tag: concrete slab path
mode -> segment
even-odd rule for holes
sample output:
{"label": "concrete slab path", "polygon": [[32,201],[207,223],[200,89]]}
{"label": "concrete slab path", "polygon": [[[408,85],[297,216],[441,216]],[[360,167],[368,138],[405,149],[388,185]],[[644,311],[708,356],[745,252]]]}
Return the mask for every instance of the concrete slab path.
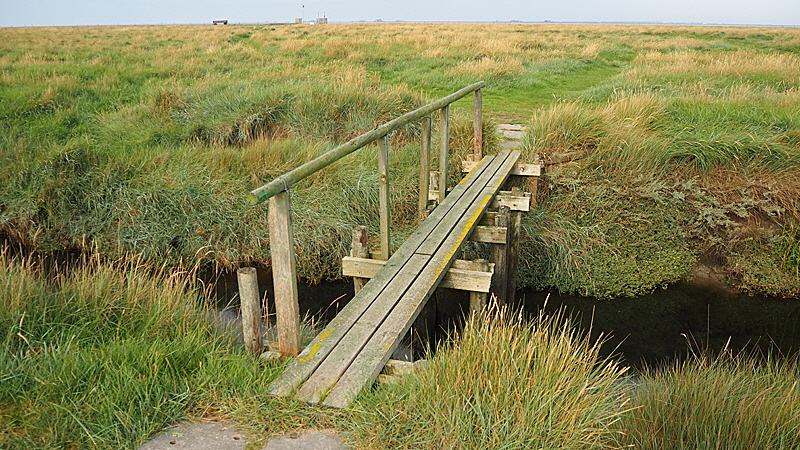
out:
{"label": "concrete slab path", "polygon": [[[244,450],[249,442],[243,433],[239,432],[233,424],[224,422],[207,422],[185,421],[172,428],[163,431],[141,446],[137,450],[176,450],[180,449],[201,450]],[[262,450],[348,450],[339,437],[332,431],[302,430],[271,439]]]}

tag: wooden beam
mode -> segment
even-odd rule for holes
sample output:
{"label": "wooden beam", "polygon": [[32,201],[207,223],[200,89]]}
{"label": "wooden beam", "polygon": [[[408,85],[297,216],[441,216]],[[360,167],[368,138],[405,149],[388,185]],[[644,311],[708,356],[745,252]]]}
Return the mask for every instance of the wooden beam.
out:
{"label": "wooden beam", "polygon": [[337,161],[343,157],[388,134],[420,119],[479,89],[486,86],[486,82],[480,81],[464,88],[454,93],[394,119],[335,148],[317,158],[302,165],[280,176],[268,183],[252,191],[247,197],[250,202],[254,204],[264,201],[276,194],[289,188],[299,181]]}
{"label": "wooden beam", "polygon": [[521,211],[526,212],[530,211],[531,198],[531,194],[517,190],[513,192],[509,191],[501,191],[494,199],[491,205],[492,208],[499,208],[502,206],[508,206],[511,211]]}
{"label": "wooden beam", "polygon": [[427,215],[430,185],[429,186],[430,176],[430,156],[431,134],[431,117],[424,117],[421,122],[421,138],[420,161],[420,172],[419,195],[418,210],[419,216],[418,218],[420,222],[425,219]]}
{"label": "wooden beam", "polygon": [[[453,263],[453,267],[449,269],[443,278],[439,286],[445,288],[449,288],[473,292],[482,292],[489,293],[492,276],[493,264],[488,265],[485,271],[474,267],[472,261],[463,261],[461,264]],[[385,265],[385,261],[364,258],[344,257],[342,261],[342,275],[368,279],[374,277],[381,268]]]}
{"label": "wooden beam", "polygon": [[270,198],[268,217],[270,236],[270,245],[276,308],[276,320],[279,350],[283,357],[294,357],[301,351],[299,308],[295,256],[293,245],[293,235],[291,219],[291,205],[289,191],[283,191]]}
{"label": "wooden beam", "polygon": [[[488,298],[487,293],[481,292],[470,292],[470,313],[473,314],[482,310],[485,309],[488,302]],[[474,261],[475,269],[479,271],[488,272],[493,269],[493,265],[486,260],[480,259],[481,260]],[[491,279],[490,284],[491,286]]]}
{"label": "wooden beam", "polygon": [[474,242],[478,242],[498,244],[506,242],[506,236],[507,230],[503,227],[488,226],[484,225],[480,225],[475,227],[475,228],[470,236],[470,240]]}
{"label": "wooden beam", "polygon": [[450,107],[448,105],[441,109],[440,118],[440,139],[439,162],[439,169],[438,167],[439,176],[438,203],[443,202],[446,195],[447,189],[448,162],[449,154],[449,138],[450,116]]}
{"label": "wooden beam", "polygon": [[387,135],[378,140],[379,152],[378,151],[379,181],[379,200],[380,222],[380,233],[381,259],[388,260],[391,255],[390,240],[390,211],[388,171],[389,173],[389,144]]}
{"label": "wooden beam", "polygon": [[[531,176],[536,177],[541,176],[541,164],[531,164],[517,163],[512,170],[511,175],[514,176]],[[469,172],[476,164],[474,161],[464,160],[462,163],[462,172]]]}
{"label": "wooden beam", "polygon": [[482,140],[482,90],[480,89],[474,91],[474,97],[473,101],[474,105],[474,116],[473,120],[474,136],[473,161],[479,161],[482,157],[482,147],[483,149]]}

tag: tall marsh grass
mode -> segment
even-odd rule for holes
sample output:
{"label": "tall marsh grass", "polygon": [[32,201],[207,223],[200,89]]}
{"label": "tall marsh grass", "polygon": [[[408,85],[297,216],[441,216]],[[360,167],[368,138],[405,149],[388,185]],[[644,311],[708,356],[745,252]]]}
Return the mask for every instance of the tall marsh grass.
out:
{"label": "tall marsh grass", "polygon": [[209,410],[216,413],[232,392],[249,390],[260,385],[257,365],[228,334],[218,327],[203,309],[203,293],[195,287],[191,273],[169,272],[136,263],[108,265],[90,261],[68,274],[46,276],[39,262],[11,258],[4,253],[0,258],[0,447],[8,449],[53,448],[89,448],[104,449],[135,448],[160,429],[190,414],[202,414]]}
{"label": "tall marsh grass", "polygon": [[660,369],[652,369],[643,374],[641,383],[632,399],[631,407],[622,417],[623,445],[639,449],[658,449],[671,448],[709,450],[793,449],[800,447],[800,398],[797,361],[778,359],[771,356],[765,360],[751,356],[733,355],[727,350],[718,356],[698,355],[688,361]]}
{"label": "tall marsh grass", "polygon": [[423,371],[408,376],[396,385],[378,389],[360,397],[345,426],[370,448],[431,448],[485,449],[490,448],[527,449],[531,448],[594,449],[610,448],[618,431],[617,421],[625,403],[618,381],[625,371],[611,361],[603,360],[598,354],[600,343],[590,341],[578,332],[561,316],[541,316],[530,322],[507,309],[494,309],[471,317],[460,334],[436,354]]}

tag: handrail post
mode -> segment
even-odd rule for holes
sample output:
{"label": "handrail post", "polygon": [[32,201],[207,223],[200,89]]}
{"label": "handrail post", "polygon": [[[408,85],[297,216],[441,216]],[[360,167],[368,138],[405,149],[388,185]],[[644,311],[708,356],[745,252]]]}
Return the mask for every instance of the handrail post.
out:
{"label": "handrail post", "polygon": [[482,149],[483,145],[482,134],[482,89],[478,89],[474,91],[474,138],[473,161],[480,161],[482,158]]}
{"label": "handrail post", "polygon": [[421,139],[420,162],[419,202],[418,207],[419,216],[418,217],[420,221],[424,220],[428,207],[430,168],[431,121],[431,116],[421,119]]}
{"label": "handrail post", "polygon": [[301,347],[298,296],[295,255],[293,244],[293,236],[291,216],[291,203],[289,191],[282,191],[269,199],[268,218],[274,290],[276,309],[277,336],[281,355],[285,357],[293,357],[300,353]]}
{"label": "handrail post", "polygon": [[379,150],[378,155],[379,177],[379,194],[380,226],[381,260],[388,260],[391,255],[390,242],[390,218],[389,195],[388,173],[389,157],[389,147],[388,134],[378,139],[378,144]]}
{"label": "handrail post", "polygon": [[450,113],[450,105],[448,104],[441,109],[440,118],[440,141],[439,164],[439,184],[438,195],[440,205],[446,197],[447,185],[449,146],[449,135]]}

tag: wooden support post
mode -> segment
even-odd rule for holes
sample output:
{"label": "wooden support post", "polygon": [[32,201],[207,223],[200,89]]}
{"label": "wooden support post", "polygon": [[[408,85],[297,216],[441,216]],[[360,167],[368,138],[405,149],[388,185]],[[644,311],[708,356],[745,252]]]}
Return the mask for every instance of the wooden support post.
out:
{"label": "wooden support post", "polygon": [[388,135],[378,139],[379,153],[378,151],[379,174],[379,197],[380,219],[380,236],[381,254],[380,259],[384,260],[388,260],[391,255],[390,242],[390,216],[388,175],[389,157],[388,155],[389,149]]}
{"label": "wooden support post", "polygon": [[[522,228],[523,211],[510,211],[509,231],[511,235],[509,240],[510,242],[508,249],[508,264],[509,268],[508,283],[508,295],[509,301],[514,301],[516,294],[516,288],[515,277],[518,265],[519,249],[519,243],[521,238]],[[518,188],[512,188],[512,195],[523,195],[523,192]]]}
{"label": "wooden support post", "polygon": [[421,139],[420,164],[419,205],[418,203],[419,219],[420,223],[427,217],[429,192],[430,186],[430,155],[431,133],[431,117],[422,118],[421,125]]}
{"label": "wooden support post", "polygon": [[494,217],[494,226],[503,227],[507,227],[506,240],[505,244],[492,244],[491,249],[491,261],[495,263],[495,267],[494,274],[492,278],[491,293],[496,297],[498,304],[503,305],[508,304],[508,277],[510,276],[509,269],[509,256],[508,252],[511,245],[511,237],[513,233],[509,228],[511,223],[510,218],[510,209],[506,206],[502,206],[499,213]]}
{"label": "wooden support post", "polygon": [[256,269],[251,267],[237,269],[237,275],[240,299],[240,309],[242,317],[242,330],[244,342],[246,349],[252,353],[258,355],[261,353],[263,346],[263,335],[261,321],[261,312],[257,273]]}
{"label": "wooden support post", "polygon": [[[350,256],[358,258],[369,258],[369,252],[368,231],[366,226],[355,226],[352,230],[352,238]],[[357,294],[367,281],[367,279],[358,277],[353,277],[354,285],[354,292]]]}
{"label": "wooden support post", "polygon": [[442,203],[446,195],[447,187],[448,164],[449,150],[449,134],[450,112],[450,108],[449,105],[441,109],[440,120],[440,141],[439,164],[439,189],[438,202]]}
{"label": "wooden support post", "polygon": [[[487,294],[482,292],[470,292],[470,314],[473,314],[484,309],[487,304]],[[485,272],[490,272],[490,262],[484,259],[480,259],[473,262],[473,270],[477,270]]]}
{"label": "wooden support post", "polygon": [[291,204],[289,191],[283,191],[270,198],[268,217],[274,289],[275,293],[277,331],[280,354],[285,357],[295,357],[301,349],[299,309],[295,257],[293,246],[293,236],[291,216]]}
{"label": "wooden support post", "polygon": [[480,161],[482,158],[482,146],[483,142],[482,137],[482,90],[480,89],[474,91],[474,138],[473,161]]}

